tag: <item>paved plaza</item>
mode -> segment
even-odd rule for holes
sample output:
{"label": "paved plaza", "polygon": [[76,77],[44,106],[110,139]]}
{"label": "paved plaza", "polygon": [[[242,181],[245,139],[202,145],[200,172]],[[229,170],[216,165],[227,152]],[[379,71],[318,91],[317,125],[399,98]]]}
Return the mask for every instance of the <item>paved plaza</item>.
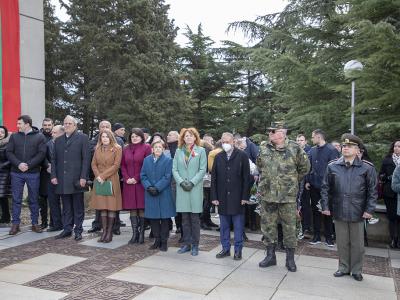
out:
{"label": "paved plaza", "polygon": [[[220,251],[218,231],[202,231],[199,257],[192,257],[189,253],[180,255],[176,253],[179,246],[178,237],[172,233],[168,252],[152,251],[148,249],[152,242],[147,239],[144,245],[126,245],[130,237],[129,214],[122,214],[122,219],[126,222],[128,227],[123,227],[121,236],[115,236],[111,244],[97,243],[97,234],[85,234],[83,241],[77,242],[72,238],[55,240],[53,236],[57,233],[45,233],[39,234],[30,232],[29,227],[23,228],[22,233],[13,237],[7,236],[8,228],[0,228],[0,299],[38,299],[42,300],[53,299],[195,299],[346,299],[375,299],[384,300],[397,299],[399,294],[400,272],[400,252],[382,248],[368,247],[364,268],[364,281],[358,282],[348,276],[339,279],[332,276],[337,267],[337,258],[336,251],[323,245],[311,246],[304,242],[300,243],[296,257],[298,269],[296,273],[289,273],[284,266],[285,253],[278,253],[278,266],[260,270],[258,263],[265,255],[259,234],[248,234],[250,241],[246,241],[242,261],[235,261],[231,258],[216,259],[214,255]],[[85,232],[90,228],[91,220],[85,220]]]}

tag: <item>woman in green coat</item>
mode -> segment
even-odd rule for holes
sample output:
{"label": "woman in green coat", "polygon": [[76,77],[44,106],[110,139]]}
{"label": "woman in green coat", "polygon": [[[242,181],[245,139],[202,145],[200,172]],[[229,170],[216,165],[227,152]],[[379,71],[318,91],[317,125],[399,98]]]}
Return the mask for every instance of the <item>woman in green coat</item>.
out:
{"label": "woman in green coat", "polygon": [[200,146],[200,139],[198,131],[194,128],[183,128],[180,133],[178,148],[176,151],[173,162],[173,175],[176,182],[176,188],[177,192],[176,201],[176,211],[182,213],[183,246],[178,251],[180,254],[191,251],[191,255],[195,256],[198,255],[198,248],[200,236],[200,214],[203,209],[203,178],[206,172],[207,164],[207,159],[205,150]]}

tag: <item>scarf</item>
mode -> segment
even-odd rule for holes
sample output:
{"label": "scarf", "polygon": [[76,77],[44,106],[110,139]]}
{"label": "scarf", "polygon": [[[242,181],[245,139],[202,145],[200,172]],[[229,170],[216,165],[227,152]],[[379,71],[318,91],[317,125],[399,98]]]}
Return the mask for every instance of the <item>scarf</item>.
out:
{"label": "scarf", "polygon": [[187,163],[189,160],[190,156],[194,157],[194,153],[193,149],[194,147],[194,143],[193,145],[189,147],[185,146],[183,148],[184,153],[185,157],[185,162]]}
{"label": "scarf", "polygon": [[0,147],[1,147],[7,144],[9,141],[11,135],[9,134],[8,136],[0,140]]}
{"label": "scarf", "polygon": [[393,161],[396,166],[396,167],[400,165],[400,156],[399,156],[394,153],[393,152],[392,157]]}

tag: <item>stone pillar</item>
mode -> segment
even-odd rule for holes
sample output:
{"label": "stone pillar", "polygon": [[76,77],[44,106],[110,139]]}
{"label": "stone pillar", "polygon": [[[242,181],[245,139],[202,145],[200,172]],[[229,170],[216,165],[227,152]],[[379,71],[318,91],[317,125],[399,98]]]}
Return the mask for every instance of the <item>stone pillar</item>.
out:
{"label": "stone pillar", "polygon": [[19,0],[20,32],[20,69],[21,91],[21,113],[30,115],[33,120],[33,125],[41,128],[42,121],[45,116],[45,65],[44,32],[43,9],[43,0]]}

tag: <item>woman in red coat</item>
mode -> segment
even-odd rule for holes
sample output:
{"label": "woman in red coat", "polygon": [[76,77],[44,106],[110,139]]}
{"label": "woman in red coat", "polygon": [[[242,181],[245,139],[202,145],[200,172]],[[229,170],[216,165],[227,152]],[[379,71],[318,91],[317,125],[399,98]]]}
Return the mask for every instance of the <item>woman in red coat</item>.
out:
{"label": "woman in red coat", "polygon": [[144,199],[144,189],[140,181],[140,174],[145,157],[151,154],[151,149],[150,145],[145,144],[144,134],[142,130],[138,128],[134,128],[131,130],[128,147],[124,147],[121,165],[121,169],[124,182],[123,183],[123,187],[122,204],[123,210],[130,210],[130,217],[133,234],[129,244],[140,243],[144,243],[144,206],[145,208]]}

